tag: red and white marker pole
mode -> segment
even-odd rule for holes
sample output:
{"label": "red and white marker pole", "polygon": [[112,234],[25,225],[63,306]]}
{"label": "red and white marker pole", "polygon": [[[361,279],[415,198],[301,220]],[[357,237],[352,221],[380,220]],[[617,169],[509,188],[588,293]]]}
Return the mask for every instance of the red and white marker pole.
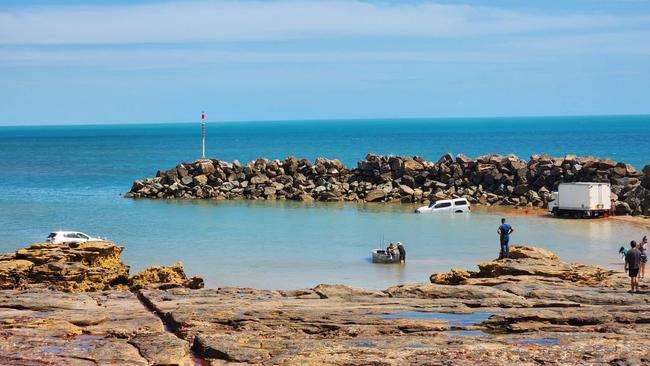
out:
{"label": "red and white marker pole", "polygon": [[206,159],[205,150],[205,114],[206,113],[202,112],[201,121],[202,119],[202,159],[204,160]]}

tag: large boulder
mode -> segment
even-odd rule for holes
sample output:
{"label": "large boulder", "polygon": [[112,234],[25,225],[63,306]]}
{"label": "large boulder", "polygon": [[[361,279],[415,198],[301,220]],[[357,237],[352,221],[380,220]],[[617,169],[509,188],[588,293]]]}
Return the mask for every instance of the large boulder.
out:
{"label": "large boulder", "polygon": [[607,284],[615,272],[594,266],[563,262],[552,252],[542,248],[518,245],[510,248],[510,258],[479,263],[479,272],[470,272],[454,269],[450,272],[431,275],[430,281],[435,284],[454,285],[465,284],[470,285],[475,284],[494,285],[506,282],[517,282],[532,278],[544,278],[551,282],[565,282],[569,284],[598,285]]}
{"label": "large boulder", "polygon": [[577,283],[590,284],[598,284],[609,278],[614,272],[594,266],[562,262],[553,252],[539,248],[535,248],[524,246],[513,246],[510,250],[511,254],[510,258],[496,260],[479,264],[479,271],[475,277],[487,277],[492,278],[502,276],[529,276],[550,277]]}
{"label": "large boulder", "polygon": [[615,205],[615,211],[616,215],[628,215],[632,213],[632,210],[628,202],[617,202]]}
{"label": "large boulder", "polygon": [[13,288],[24,288],[36,286],[43,286],[54,289],[74,292],[87,291],[99,291],[124,286],[128,279],[128,266],[122,263],[120,255],[123,249],[110,241],[92,241],[84,243],[63,243],[59,244],[43,243],[37,243],[25,248],[17,250],[14,254],[5,255],[0,258],[0,288],[6,289]]}
{"label": "large boulder", "polygon": [[185,287],[193,289],[203,288],[203,279],[196,277],[187,278],[181,262],[169,267],[153,266],[129,278],[129,267],[122,262],[121,255],[123,248],[110,241],[91,241],[83,243],[36,243],[10,254],[0,255],[0,290],[13,289],[46,288],[71,292],[88,292],[110,290],[125,290],[129,289]]}
{"label": "large boulder", "polygon": [[208,175],[214,172],[215,172],[216,169],[211,160],[201,160],[196,163],[196,167],[198,171],[202,174]]}
{"label": "large boulder", "polygon": [[546,249],[541,248],[522,245],[512,246],[509,250],[509,258],[512,259],[526,259],[526,258],[539,260],[556,261],[560,260],[558,256],[552,252]]}
{"label": "large boulder", "polygon": [[642,186],[647,189],[650,189],[650,165],[645,165],[642,171],[643,173],[641,180],[641,182]]}
{"label": "large boulder", "polygon": [[414,190],[408,186],[406,185],[400,185],[399,188],[400,194],[409,196],[414,194]]}
{"label": "large boulder", "polygon": [[260,174],[251,178],[250,181],[251,184],[261,184],[269,182],[269,178],[265,175]]}
{"label": "large boulder", "polygon": [[370,191],[366,194],[366,198],[365,198],[367,202],[373,202],[380,201],[386,197],[386,192],[383,190],[379,189],[375,189]]}
{"label": "large boulder", "polygon": [[188,278],[185,273],[183,264],[179,262],[171,266],[153,266],[138,273],[129,279],[129,287],[133,290],[138,290],[144,288],[153,289],[165,289],[177,287],[184,287],[192,289],[199,289],[204,287],[204,282],[202,278],[198,277],[194,277]]}
{"label": "large boulder", "polygon": [[472,159],[463,154],[458,154],[456,157],[456,163],[460,164],[461,166],[466,167],[471,163],[473,162]]}
{"label": "large boulder", "polygon": [[0,260],[0,289],[8,289],[21,288],[26,286],[28,282],[28,277],[31,269],[34,265],[34,263],[27,260],[16,259],[12,256],[7,258],[4,260]]}
{"label": "large boulder", "polygon": [[194,181],[195,185],[202,186],[206,185],[208,181],[208,177],[204,174],[202,174],[194,177]]}
{"label": "large boulder", "polygon": [[465,283],[472,275],[470,272],[463,270],[457,269],[453,269],[449,272],[433,274],[430,277],[430,282],[435,284],[448,285],[457,285]]}
{"label": "large boulder", "polygon": [[420,171],[424,169],[424,165],[421,163],[417,161],[412,159],[408,159],[403,162],[403,169],[406,171]]}

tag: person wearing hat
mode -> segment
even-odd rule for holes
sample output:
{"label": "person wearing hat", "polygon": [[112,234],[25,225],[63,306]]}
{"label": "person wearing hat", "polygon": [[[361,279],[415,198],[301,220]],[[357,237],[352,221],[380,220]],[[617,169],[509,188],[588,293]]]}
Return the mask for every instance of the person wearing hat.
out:
{"label": "person wearing hat", "polygon": [[406,252],[404,247],[402,243],[401,242],[397,242],[397,248],[399,252],[400,258],[400,263],[403,264],[405,263],[406,256]]}

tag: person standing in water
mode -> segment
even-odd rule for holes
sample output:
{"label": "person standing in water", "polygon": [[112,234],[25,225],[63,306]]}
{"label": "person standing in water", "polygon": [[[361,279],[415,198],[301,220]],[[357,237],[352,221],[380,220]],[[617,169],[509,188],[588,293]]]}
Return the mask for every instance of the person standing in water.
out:
{"label": "person standing in water", "polygon": [[406,257],[406,252],[404,247],[402,243],[401,242],[397,242],[397,248],[399,252],[400,258],[400,263],[403,264],[405,263]]}
{"label": "person standing in water", "polygon": [[505,218],[501,218],[501,225],[498,227],[497,232],[500,237],[500,243],[501,249],[499,259],[508,258],[509,254],[509,235],[514,232],[514,230],[511,225],[507,224]]}

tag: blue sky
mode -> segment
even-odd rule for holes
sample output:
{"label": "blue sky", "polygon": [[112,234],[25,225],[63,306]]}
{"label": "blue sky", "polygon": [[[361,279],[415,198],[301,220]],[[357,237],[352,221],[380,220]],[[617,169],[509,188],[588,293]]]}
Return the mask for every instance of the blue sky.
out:
{"label": "blue sky", "polygon": [[345,1],[341,0],[193,1],[55,1],[3,0],[0,4],[0,124],[37,124],[183,122],[195,120],[206,109],[210,120],[245,120],[481,116],[638,114],[650,114],[650,0],[465,1]]}

